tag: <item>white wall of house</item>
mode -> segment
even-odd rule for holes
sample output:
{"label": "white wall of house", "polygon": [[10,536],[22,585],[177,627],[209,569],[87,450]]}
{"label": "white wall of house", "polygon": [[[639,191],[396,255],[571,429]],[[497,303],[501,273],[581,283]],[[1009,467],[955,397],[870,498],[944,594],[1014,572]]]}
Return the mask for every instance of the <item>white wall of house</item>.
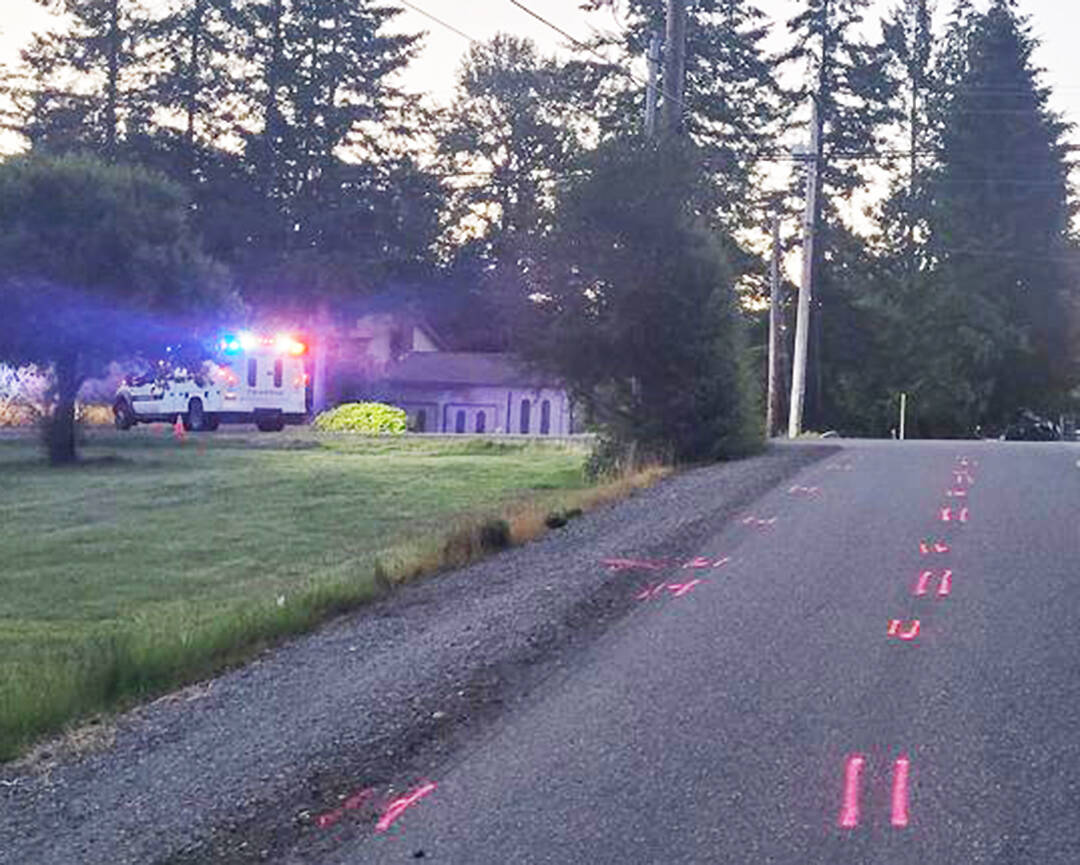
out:
{"label": "white wall of house", "polygon": [[405,351],[432,352],[439,350],[431,335],[421,326],[411,323],[403,323],[393,314],[371,314],[357,319],[354,327],[348,331],[347,338],[352,342],[349,351],[355,355],[360,356],[369,369],[380,373],[395,359],[394,332],[398,330],[400,343],[397,347],[399,353]]}
{"label": "white wall of house", "polygon": [[474,434],[479,433],[497,434],[502,433],[563,436],[571,434],[572,419],[569,398],[564,390],[553,388],[463,386],[459,388],[422,388],[414,386],[398,386],[394,403],[406,410],[412,428],[418,431]]}

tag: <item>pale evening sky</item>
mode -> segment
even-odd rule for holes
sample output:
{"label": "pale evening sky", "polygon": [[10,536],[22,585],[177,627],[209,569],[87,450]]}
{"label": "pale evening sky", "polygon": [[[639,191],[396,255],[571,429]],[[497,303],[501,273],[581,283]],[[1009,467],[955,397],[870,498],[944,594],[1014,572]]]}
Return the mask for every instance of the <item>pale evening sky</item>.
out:
{"label": "pale evening sky", "polygon": [[[1035,32],[1043,43],[1035,59],[1047,70],[1045,81],[1055,89],[1054,108],[1065,113],[1069,120],[1080,121],[1080,54],[1077,50],[1077,32],[1080,28],[1080,4],[1074,0],[1021,0],[1021,9],[1031,17]],[[410,0],[413,4],[437,16],[477,39],[487,39],[501,30],[533,38],[546,51],[556,51],[563,39],[506,0]],[[427,31],[423,53],[406,74],[408,87],[444,99],[449,95],[460,58],[467,45],[463,38],[408,9],[399,18],[402,30]],[[33,0],[0,0],[0,60],[13,61],[34,30],[47,27],[52,16]],[[571,34],[586,39],[594,29],[611,30],[618,26],[618,14],[609,9],[590,14],[579,10],[580,0],[526,0],[526,4]],[[800,6],[798,0],[760,0],[761,7],[779,23]],[[896,0],[877,0],[871,19],[896,6]],[[950,4],[943,0],[937,6],[947,8]]]}
{"label": "pale evening sky", "polygon": [[[1044,82],[1053,88],[1052,107],[1063,114],[1068,121],[1080,123],[1080,53],[1075,35],[1080,28],[1080,2],[1076,0],[1021,0],[1020,9],[1030,17],[1034,32],[1041,43],[1035,62],[1045,70]],[[414,6],[419,7],[474,38],[484,40],[501,31],[532,38],[545,53],[558,52],[566,40],[506,0],[408,0]],[[405,73],[403,83],[411,91],[425,93],[442,103],[451,97],[457,68],[468,44],[464,38],[408,8],[398,17],[396,27],[407,32],[426,32],[422,53]],[[33,0],[0,0],[0,62],[16,60],[19,49],[35,30],[47,28],[54,17]],[[575,37],[587,39],[596,31],[611,31],[619,27],[619,13],[608,8],[590,14],[579,9],[581,0],[522,0],[528,6]],[[801,6],[800,0],[759,0],[760,7],[776,22],[776,37],[784,38],[783,22]],[[896,6],[899,0],[876,0],[867,18],[876,35],[878,19]],[[848,203],[849,217],[856,220],[867,199],[863,195]],[[0,154],[12,151],[16,139],[0,135]],[[941,15],[952,6],[951,0],[940,0],[937,4]],[[976,0],[983,9],[990,0]],[[1072,136],[1080,144],[1080,130]],[[151,0],[155,5],[169,0]]]}

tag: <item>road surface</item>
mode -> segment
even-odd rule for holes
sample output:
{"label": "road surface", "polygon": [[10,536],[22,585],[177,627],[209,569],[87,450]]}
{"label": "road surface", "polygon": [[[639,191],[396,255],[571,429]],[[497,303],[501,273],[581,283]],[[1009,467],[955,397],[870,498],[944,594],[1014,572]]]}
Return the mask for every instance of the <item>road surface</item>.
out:
{"label": "road surface", "polygon": [[326,831],[315,861],[326,863],[612,863],[777,863],[781,865],[973,865],[977,863],[1060,865],[1080,862],[1080,451],[1066,443],[852,443],[766,494],[704,544],[677,560],[615,563],[640,606],[521,705],[414,787],[383,807],[384,831]]}

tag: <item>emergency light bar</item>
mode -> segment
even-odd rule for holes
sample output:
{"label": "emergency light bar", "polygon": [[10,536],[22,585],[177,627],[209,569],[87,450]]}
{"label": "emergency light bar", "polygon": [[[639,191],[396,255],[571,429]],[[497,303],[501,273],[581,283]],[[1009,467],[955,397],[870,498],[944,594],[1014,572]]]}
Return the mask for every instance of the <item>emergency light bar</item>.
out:
{"label": "emergency light bar", "polygon": [[278,334],[274,337],[266,336],[258,337],[246,331],[235,334],[228,334],[223,336],[219,342],[219,348],[225,355],[234,355],[254,349],[259,345],[272,348],[280,353],[295,356],[303,355],[308,348],[305,344],[288,334]]}

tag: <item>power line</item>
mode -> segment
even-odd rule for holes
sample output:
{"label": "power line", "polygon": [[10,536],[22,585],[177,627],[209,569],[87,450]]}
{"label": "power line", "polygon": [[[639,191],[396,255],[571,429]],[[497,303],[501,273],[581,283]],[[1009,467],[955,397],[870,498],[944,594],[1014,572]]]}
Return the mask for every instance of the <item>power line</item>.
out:
{"label": "power line", "polygon": [[463,31],[428,12],[414,5],[406,0],[398,0],[402,5],[427,18],[472,43],[479,44],[479,41],[475,39]]}
{"label": "power line", "polygon": [[[619,73],[640,86],[647,86],[646,82],[601,54],[594,47],[583,42],[518,0],[508,0],[511,4],[571,42],[574,46],[591,54]],[[827,162],[849,162],[882,163],[908,158],[912,155],[910,151],[884,151],[877,153],[832,153],[827,155]],[[743,160],[735,159],[750,164],[763,163],[799,163],[807,160],[805,156],[786,151],[761,152]],[[482,42],[455,26],[406,0],[399,0],[403,5],[454,33],[472,44],[482,46]],[[495,170],[485,171],[470,171],[443,175],[443,178],[492,176]],[[678,100],[661,87],[660,92],[667,98],[672,99],[685,109],[689,108],[684,101]],[[930,156],[935,155],[934,151],[920,151],[917,155]],[[1080,150],[1080,146],[1068,146],[1065,150]],[[581,113],[586,114],[583,109],[570,105]],[[592,115],[587,115],[593,121]]]}
{"label": "power line", "polygon": [[[595,48],[579,40],[560,27],[553,23],[518,0],[509,0],[510,3],[533,18],[561,35],[572,43],[576,47],[593,55],[641,87],[647,87],[648,83],[639,78],[633,73],[619,65],[614,63],[608,58],[599,53]],[[684,111],[689,109],[684,101],[677,98],[663,87],[659,89],[663,96],[679,105]]]}

